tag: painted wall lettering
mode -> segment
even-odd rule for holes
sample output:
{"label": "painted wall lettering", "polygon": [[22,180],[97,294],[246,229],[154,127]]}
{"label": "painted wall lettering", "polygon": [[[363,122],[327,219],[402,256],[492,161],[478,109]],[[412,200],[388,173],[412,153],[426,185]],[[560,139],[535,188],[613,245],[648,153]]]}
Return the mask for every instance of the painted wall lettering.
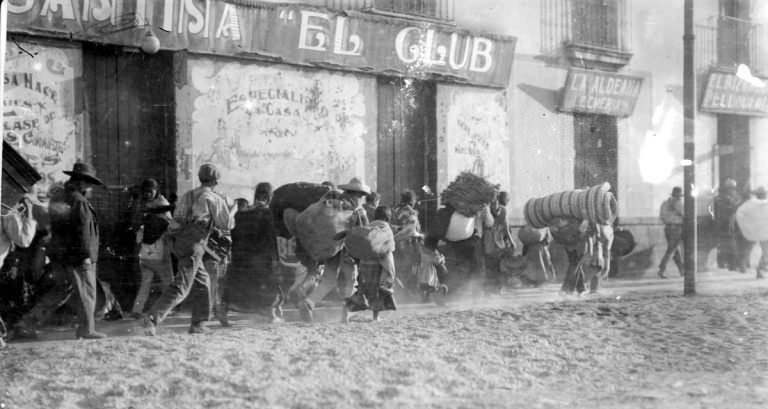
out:
{"label": "painted wall lettering", "polygon": [[578,112],[602,114],[623,117],[631,115],[641,91],[643,78],[620,74],[572,68],[569,72],[564,89],[562,103],[559,110],[567,112]]}
{"label": "painted wall lettering", "polygon": [[458,29],[408,21],[373,15],[361,17],[323,8],[300,5],[252,2],[248,5],[208,0],[9,0],[9,11],[14,18],[9,19],[9,31],[32,34],[42,31],[68,39],[95,41],[136,47],[142,39],[147,24],[154,27],[163,49],[181,50],[239,56],[250,54],[274,56],[289,64],[308,65],[327,63],[348,71],[419,77],[439,76],[444,80],[502,88],[507,86],[516,42],[512,37],[481,35]]}
{"label": "painted wall lettering", "polygon": [[701,105],[701,110],[716,113],[724,113],[742,115],[764,116],[768,115],[768,87],[757,87],[731,73],[712,71],[707,81]]}
{"label": "painted wall lettering", "polygon": [[33,62],[27,54],[20,52],[16,44],[9,44],[6,56],[7,65],[3,80],[5,88],[2,131],[4,140],[15,148],[44,178],[38,185],[38,192],[45,193],[52,183],[65,180],[67,176],[61,172],[71,168],[75,160],[76,139],[79,131],[75,114],[74,79],[80,74],[80,50],[54,48],[28,43],[20,43],[22,47],[35,55]]}
{"label": "painted wall lettering", "polygon": [[190,103],[179,104],[177,117],[190,126],[181,133],[191,136],[192,168],[206,162],[216,163],[223,172],[221,189],[232,197],[252,197],[254,184],[267,180],[276,186],[301,180],[319,182],[325,180],[341,181],[356,176],[366,178],[366,138],[369,120],[364,93],[367,86],[370,94],[374,91],[372,80],[362,80],[350,75],[299,72],[286,67],[268,67],[230,62],[214,62],[209,60],[191,59],[189,63],[189,83],[182,92],[182,97]]}

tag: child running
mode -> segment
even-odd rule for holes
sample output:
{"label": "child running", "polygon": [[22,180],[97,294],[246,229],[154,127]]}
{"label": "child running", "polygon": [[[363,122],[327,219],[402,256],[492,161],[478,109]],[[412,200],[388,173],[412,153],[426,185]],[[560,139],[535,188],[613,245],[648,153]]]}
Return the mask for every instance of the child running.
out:
{"label": "child running", "polygon": [[[349,313],[368,310],[372,311],[374,321],[379,321],[379,312],[386,310],[396,310],[394,297],[395,267],[393,253],[390,252],[378,259],[364,259],[359,261],[356,292],[345,300],[345,304],[342,310],[342,323],[349,323]],[[379,206],[375,211],[375,219],[389,223],[391,212],[387,206]]]}
{"label": "child running", "polygon": [[418,288],[422,298],[422,302],[429,303],[432,294],[441,292],[442,296],[434,301],[439,305],[444,305],[444,299],[448,291],[448,287],[442,283],[445,279],[447,272],[445,264],[445,258],[442,253],[438,250],[438,238],[428,236],[420,247],[419,256],[419,263],[417,269],[417,276]]}

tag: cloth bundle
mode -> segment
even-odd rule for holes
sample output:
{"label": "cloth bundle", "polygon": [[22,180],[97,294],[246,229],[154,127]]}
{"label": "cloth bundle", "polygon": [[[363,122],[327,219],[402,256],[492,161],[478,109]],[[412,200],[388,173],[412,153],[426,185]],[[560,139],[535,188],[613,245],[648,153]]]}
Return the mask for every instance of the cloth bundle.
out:
{"label": "cloth bundle", "polygon": [[291,233],[286,227],[284,220],[284,212],[288,209],[292,209],[300,213],[314,203],[318,202],[326,193],[330,191],[330,187],[318,184],[303,182],[298,182],[281,186],[273,192],[273,197],[270,203],[270,208],[274,217],[275,227],[279,236],[288,238],[293,237]]}
{"label": "cloth bundle", "polygon": [[535,228],[545,228],[556,218],[573,218],[599,224],[611,224],[615,220],[617,212],[617,203],[615,198],[609,190],[611,184],[605,183],[585,190],[574,190],[557,193],[541,198],[529,199],[524,208],[524,214],[527,224]]}
{"label": "cloth bundle", "polygon": [[355,258],[363,260],[372,259],[378,259],[395,250],[395,246],[394,235],[388,223],[379,220],[371,222],[368,226],[358,226],[354,227],[347,232],[345,240],[345,245],[350,254]]}
{"label": "cloth bundle", "polygon": [[518,237],[521,242],[525,245],[532,245],[546,242],[550,234],[548,228],[534,228],[530,226],[523,226],[518,232]]}
{"label": "cloth bundle", "polygon": [[763,200],[751,199],[744,203],[737,209],[736,216],[736,221],[743,235],[747,240],[755,242],[768,240],[768,200]]}
{"label": "cloth bundle", "polygon": [[343,241],[338,238],[339,233],[347,231],[350,227],[353,210],[347,210],[340,200],[323,200],[309,206],[296,217],[295,226],[295,231],[298,242],[312,259],[317,261],[326,260],[337,254],[343,246]]}
{"label": "cloth bundle", "polygon": [[467,217],[455,211],[451,216],[449,224],[444,237],[445,241],[457,242],[469,239],[473,235],[475,227],[475,217]]}
{"label": "cloth bundle", "polygon": [[449,205],[458,213],[467,217],[471,217],[477,214],[485,205],[489,205],[493,200],[497,190],[495,186],[482,177],[468,172],[463,172],[456,177],[441,194],[441,199],[442,203]]}

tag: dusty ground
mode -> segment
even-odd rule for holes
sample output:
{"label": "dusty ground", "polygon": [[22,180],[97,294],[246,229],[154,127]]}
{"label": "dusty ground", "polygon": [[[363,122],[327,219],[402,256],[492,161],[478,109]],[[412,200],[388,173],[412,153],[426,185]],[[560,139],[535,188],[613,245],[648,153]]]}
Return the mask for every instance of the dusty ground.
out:
{"label": "dusty ground", "polygon": [[753,286],[754,279],[740,278],[743,283],[699,284],[706,290],[693,299],[670,294],[650,295],[647,290],[632,294],[622,289],[608,290],[608,298],[526,302],[521,304],[508,297],[489,304],[400,312],[379,323],[369,322],[369,315],[359,315],[351,325],[290,323],[277,326],[254,326],[242,318],[233,329],[215,328],[211,335],[190,336],[172,328],[155,337],[116,337],[101,341],[61,341],[11,345],[0,353],[0,401],[7,408],[245,408],[249,407],[302,408],[559,408],[566,407],[645,408],[768,408],[768,291],[765,285]]}

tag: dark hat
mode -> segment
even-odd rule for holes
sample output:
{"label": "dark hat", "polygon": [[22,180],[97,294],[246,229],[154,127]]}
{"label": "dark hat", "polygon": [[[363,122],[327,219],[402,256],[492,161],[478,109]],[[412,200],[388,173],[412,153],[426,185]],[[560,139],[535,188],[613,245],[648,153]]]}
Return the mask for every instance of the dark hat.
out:
{"label": "dark hat", "polygon": [[158,181],[152,178],[148,178],[143,181],[141,185],[141,191],[157,190],[159,189],[159,185]]}
{"label": "dark hat", "polygon": [[358,178],[352,178],[349,183],[337,186],[338,188],[345,191],[354,192],[358,192],[367,195],[371,193],[371,189],[366,185]]}
{"label": "dark hat", "polygon": [[264,195],[271,196],[273,191],[273,188],[270,182],[261,182],[256,185],[255,192],[256,195]]}
{"label": "dark hat", "polygon": [[73,169],[70,171],[63,171],[63,173],[68,175],[74,180],[80,180],[96,185],[106,186],[100,179],[96,177],[95,170],[89,163],[78,162],[73,165]]}
{"label": "dark hat", "polygon": [[199,169],[198,175],[200,182],[204,183],[209,182],[217,182],[220,178],[220,173],[215,165],[211,164],[203,164]]}
{"label": "dark hat", "polygon": [[682,195],[682,189],[679,187],[674,187],[672,190],[671,195],[674,197],[681,197]]}

